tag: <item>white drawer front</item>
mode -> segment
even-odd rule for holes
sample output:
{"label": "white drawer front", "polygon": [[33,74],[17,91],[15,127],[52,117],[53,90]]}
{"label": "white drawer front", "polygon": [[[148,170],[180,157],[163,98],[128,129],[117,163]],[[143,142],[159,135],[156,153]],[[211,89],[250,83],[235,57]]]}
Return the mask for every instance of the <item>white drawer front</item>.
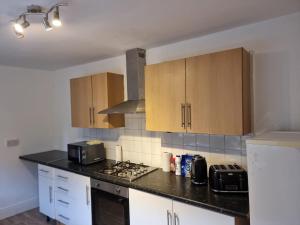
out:
{"label": "white drawer front", "polygon": [[51,179],[53,179],[54,175],[54,168],[39,164],[38,165],[38,172],[39,176],[47,177]]}

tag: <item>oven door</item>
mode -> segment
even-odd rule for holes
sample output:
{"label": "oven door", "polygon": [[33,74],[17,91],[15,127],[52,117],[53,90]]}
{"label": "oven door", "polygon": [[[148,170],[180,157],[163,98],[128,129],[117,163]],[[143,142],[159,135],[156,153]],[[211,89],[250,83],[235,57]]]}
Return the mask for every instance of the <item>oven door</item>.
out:
{"label": "oven door", "polygon": [[129,200],[126,198],[116,195],[100,190],[93,188],[92,189],[92,209],[93,225],[129,225]]}

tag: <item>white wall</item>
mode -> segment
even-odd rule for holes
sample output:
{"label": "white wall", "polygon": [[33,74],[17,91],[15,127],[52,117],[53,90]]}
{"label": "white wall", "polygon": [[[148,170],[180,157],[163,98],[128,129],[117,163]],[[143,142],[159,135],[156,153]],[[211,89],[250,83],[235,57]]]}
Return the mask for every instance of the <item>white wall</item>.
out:
{"label": "white wall", "polygon": [[[0,66],[0,161],[0,219],[16,213],[30,209],[37,206],[37,174],[36,165],[22,161],[18,157],[20,155],[33,153],[45,150],[50,148],[52,141],[51,133],[52,115],[51,109],[52,91],[52,79],[49,72]],[[18,146],[6,148],[5,139],[17,138],[20,142]]]}

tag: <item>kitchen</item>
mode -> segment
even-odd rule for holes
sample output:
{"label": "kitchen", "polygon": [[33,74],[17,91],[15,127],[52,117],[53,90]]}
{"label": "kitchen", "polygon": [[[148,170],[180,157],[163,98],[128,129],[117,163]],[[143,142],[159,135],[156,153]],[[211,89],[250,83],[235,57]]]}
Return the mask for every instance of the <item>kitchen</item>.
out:
{"label": "kitchen", "polygon": [[[251,179],[247,161],[249,161],[247,146],[256,145],[245,140],[268,131],[299,131],[299,62],[299,1],[285,1],[267,2],[259,6],[260,2],[246,3],[238,2],[242,15],[229,7],[218,18],[220,28],[216,29],[210,28],[217,25],[210,22],[209,13],[205,13],[204,3],[189,2],[184,5],[192,12],[199,11],[201,15],[194,15],[186,11],[182,12],[184,24],[172,24],[184,4],[179,1],[174,1],[174,7],[168,8],[168,4],[159,6],[158,2],[138,4],[134,1],[128,1],[128,6],[132,6],[133,12],[127,14],[123,5],[106,5],[107,11],[102,10],[101,16],[96,13],[102,6],[92,1],[87,7],[75,1],[67,6],[61,7],[62,27],[46,33],[40,28],[40,24],[36,22],[26,30],[25,37],[17,40],[7,24],[3,25],[1,49],[7,49],[1,53],[0,79],[2,127],[0,132],[3,143],[1,149],[0,223],[6,224],[12,217],[39,207],[39,172],[37,164],[19,159],[19,157],[57,149],[63,151],[63,155],[53,159],[36,159],[42,167],[51,168],[54,178],[58,172],[72,177],[89,178],[107,182],[110,178],[105,175],[95,175],[93,171],[101,171],[101,163],[88,166],[80,166],[64,161],[67,157],[68,144],[88,140],[98,140],[104,144],[107,161],[116,159],[117,146],[121,146],[123,162],[129,160],[134,163],[140,163],[158,169],[142,177],[130,182],[113,178],[112,184],[129,188],[129,224],[157,224],[178,223],[173,220],[177,211],[180,224],[190,224],[194,221],[199,225],[207,219],[206,224],[228,224],[247,223],[250,217],[250,224],[275,224],[274,219],[280,224],[280,218],[292,218],[284,224],[299,224],[299,218],[292,212],[299,211],[298,194],[281,200],[282,208],[270,207],[270,211],[265,210],[263,215],[256,211],[260,206],[251,207]],[[199,112],[188,117],[198,104],[191,104],[191,112],[187,106],[182,112],[186,112],[185,128],[181,126],[182,118],[181,103],[186,101],[183,93],[193,90],[199,94],[197,101],[212,102],[199,98],[206,85],[202,87],[200,82],[193,82],[197,88],[189,88],[175,85],[178,71],[185,70],[180,61],[187,62],[191,58],[242,48],[250,54],[250,73],[253,77],[252,81],[251,100],[252,127],[251,132],[240,134],[232,134],[225,131],[213,133],[200,131],[187,132],[190,128],[188,122],[195,128],[198,116],[205,116],[207,107],[200,107]],[[130,99],[131,92],[140,87],[140,82],[129,82],[126,51],[137,47],[146,49],[145,91],[146,113],[125,113],[120,128],[91,128],[89,119],[93,119],[88,108],[86,112],[88,129],[86,124],[80,128],[72,120],[77,111],[73,109],[70,79],[88,77],[103,74],[108,77],[112,74],[123,74],[123,86],[111,91],[114,95],[119,93],[125,99]],[[236,164],[249,171],[249,200],[247,195],[214,193],[206,186],[191,185],[191,179],[162,171],[164,152],[171,152],[173,156],[191,154],[205,156],[208,172],[210,165],[221,164]],[[157,70],[151,66],[170,61],[179,61],[173,73],[167,73],[175,76],[160,88],[154,80],[149,80]],[[127,25],[132,34],[121,27],[119,15],[131,21],[147,14],[149,8],[158,10],[156,19],[161,20],[168,29],[162,31],[152,19],[147,17],[134,27]],[[87,26],[88,18],[73,22],[80,11],[79,6],[94,13],[100,22],[98,33]],[[167,98],[160,95],[168,86],[169,92],[181,97],[177,103],[160,104]],[[121,42],[124,46],[116,53],[111,49],[111,57],[100,56],[107,51],[106,45],[120,46]],[[73,210],[72,215],[80,214],[74,219],[78,222],[87,215],[82,210]],[[221,26],[221,21],[231,14],[236,23]],[[77,29],[90,29],[79,36],[73,36]],[[285,185],[295,184],[295,188],[300,187],[297,177]],[[58,218],[54,215],[49,223],[55,219],[68,225],[66,218]],[[39,1],[26,1],[20,13],[29,5]],[[83,184],[82,199],[86,202],[86,188]],[[147,103],[150,99],[152,104],[157,106],[147,109]],[[100,29],[112,32],[111,36],[102,33]],[[283,211],[288,204],[295,210]],[[117,22],[110,20],[109,13],[116,17]],[[182,25],[182,33],[174,28]],[[92,204],[90,208],[88,218],[92,217]],[[262,197],[257,194],[253,199],[257,201]],[[45,46],[42,39],[47,40],[49,46]],[[49,190],[43,195],[48,200]],[[148,35],[135,33],[135,29]],[[278,196],[278,190],[274,188],[274,195]],[[246,12],[251,6],[254,12]],[[94,189],[88,189],[88,197]],[[57,198],[53,189],[53,201]],[[210,11],[216,10],[212,3]],[[116,30],[120,35],[114,39]],[[263,216],[270,220],[262,222]],[[163,15],[167,9],[171,10],[168,14]],[[18,12],[16,9],[12,15],[17,16]],[[97,119],[103,115],[95,113]],[[115,26],[113,32],[108,26]],[[294,159],[300,158],[295,152]],[[215,110],[208,115],[216,115]],[[10,11],[15,7],[8,5]],[[269,9],[269,4],[273,4],[273,8]],[[277,210],[283,210],[275,216]],[[59,50],[65,47],[68,51]],[[150,91],[153,86],[156,92]],[[90,183],[83,178],[82,182]],[[8,51],[15,48],[20,50]],[[233,93],[234,97],[241,97]],[[92,203],[92,198],[87,200]]]}

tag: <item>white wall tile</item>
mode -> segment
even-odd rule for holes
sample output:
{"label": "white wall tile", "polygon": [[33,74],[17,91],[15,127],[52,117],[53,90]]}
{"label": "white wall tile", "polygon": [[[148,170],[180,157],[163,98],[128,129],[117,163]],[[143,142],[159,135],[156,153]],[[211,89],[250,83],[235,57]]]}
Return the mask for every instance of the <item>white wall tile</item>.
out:
{"label": "white wall tile", "polygon": [[225,163],[236,163],[240,165],[245,165],[245,160],[246,156],[242,156],[242,142],[246,137],[214,135],[200,134],[166,133],[146,131],[143,124],[145,119],[145,114],[127,115],[126,117],[126,128],[108,129],[83,129],[81,133],[86,138],[97,138],[103,141],[107,150],[107,158],[111,159],[115,159],[115,144],[121,144],[123,151],[123,159],[138,163],[142,163],[154,166],[161,167],[160,162],[162,152],[171,152],[173,156],[185,154],[190,154],[192,155],[199,154],[205,157],[210,164]]}
{"label": "white wall tile", "polygon": [[152,143],[151,144],[151,154],[158,155],[162,154],[161,153],[161,144],[159,143],[154,142]]}
{"label": "white wall tile", "polygon": [[161,155],[153,155],[152,153],[151,158],[151,166],[156,167],[161,167]]}
{"label": "white wall tile", "polygon": [[147,142],[143,141],[145,142],[141,142],[141,152],[145,154],[152,154],[152,150],[151,146],[152,144],[151,142]]}
{"label": "white wall tile", "polygon": [[224,164],[237,164],[241,166],[242,164],[242,156],[241,151],[231,150],[227,150],[226,148],[224,156]]}

